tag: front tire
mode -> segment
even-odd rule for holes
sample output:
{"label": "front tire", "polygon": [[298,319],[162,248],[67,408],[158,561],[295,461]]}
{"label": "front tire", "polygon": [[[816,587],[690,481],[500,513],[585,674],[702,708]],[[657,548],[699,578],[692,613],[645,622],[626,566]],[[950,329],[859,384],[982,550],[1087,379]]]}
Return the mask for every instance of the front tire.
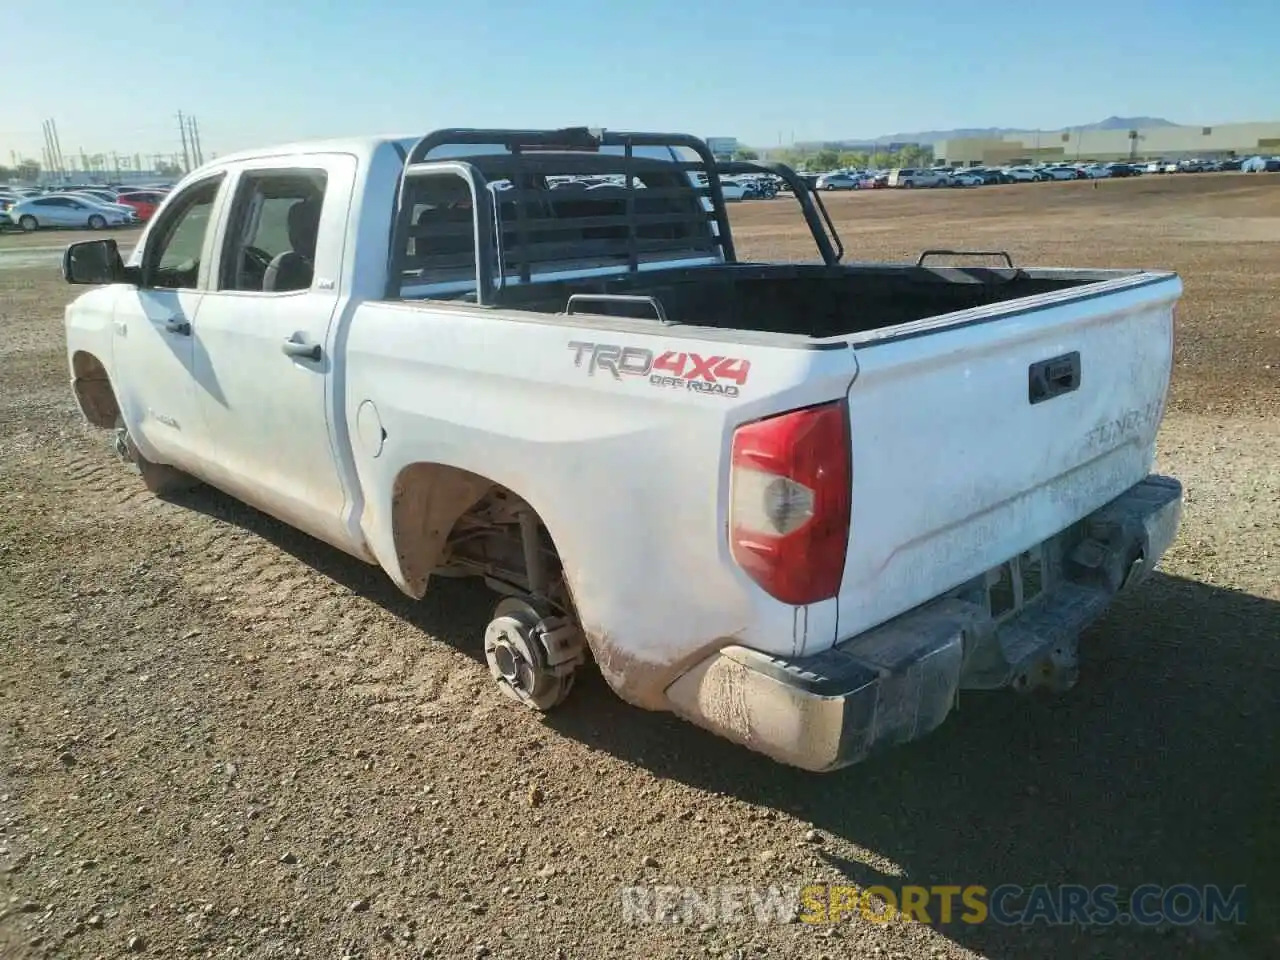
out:
{"label": "front tire", "polygon": [[118,414],[114,442],[116,453],[125,461],[133,464],[142,479],[144,485],[149,492],[161,497],[190,490],[199,485],[199,481],[187,473],[169,465],[155,463],[148,460],[141,454],[128,431],[122,416]]}
{"label": "front tire", "polygon": [[31,215],[22,215],[18,222],[19,227],[25,232],[34,232],[39,228],[39,224],[36,218]]}
{"label": "front tire", "polygon": [[93,230],[100,230],[106,227],[106,223],[105,218],[99,215],[95,214],[88,217],[88,227]]}

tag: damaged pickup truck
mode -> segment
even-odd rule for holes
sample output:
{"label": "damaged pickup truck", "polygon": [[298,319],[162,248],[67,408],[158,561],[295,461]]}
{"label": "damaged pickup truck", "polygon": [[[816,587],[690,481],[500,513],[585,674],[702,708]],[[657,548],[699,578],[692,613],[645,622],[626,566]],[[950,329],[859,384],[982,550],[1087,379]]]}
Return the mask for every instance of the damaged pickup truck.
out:
{"label": "damaged pickup truck", "polygon": [[[96,285],[66,308],[66,335],[74,391],[89,422],[108,431],[154,492],[201,480],[387,572],[403,592],[420,598],[434,576],[481,576],[500,596],[482,643],[495,683],[513,699],[543,712],[560,704],[589,656],[618,695],[644,708],[670,711],[777,760],[814,771],[838,768],[936,729],[965,689],[1067,687],[1077,679],[1077,635],[1153,568],[1176,534],[1183,495],[1178,481],[1150,474],[1170,374],[1179,276],[1169,272],[981,266],[929,251],[914,263],[848,263],[821,200],[783,166],[718,163],[696,137],[572,130],[443,130],[421,138],[322,142],[222,157],[185,177],[158,211],[126,264],[111,239],[71,244],[63,261],[68,281]],[[804,264],[739,261],[718,176],[765,171],[788,182],[822,259]]]}

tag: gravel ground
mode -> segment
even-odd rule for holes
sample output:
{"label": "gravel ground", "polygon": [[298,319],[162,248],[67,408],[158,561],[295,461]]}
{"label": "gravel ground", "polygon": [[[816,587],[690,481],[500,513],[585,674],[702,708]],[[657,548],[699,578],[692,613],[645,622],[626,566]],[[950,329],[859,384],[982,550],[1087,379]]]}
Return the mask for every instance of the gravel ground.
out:
{"label": "gravel ground", "polygon": [[[863,765],[822,777],[783,768],[669,717],[626,707],[590,672],[563,710],[544,720],[510,707],[488,680],[479,645],[491,597],[466,583],[443,582],[420,604],[401,597],[381,574],[208,490],[171,503],[154,499],[80,420],[69,394],[60,316],[70,293],[51,267],[0,270],[0,956],[9,957],[783,957],[1255,957],[1280,955],[1278,706],[1280,591],[1280,178],[1205,175],[1080,184],[836,196],[829,202],[852,258],[903,257],[929,246],[1007,247],[1022,263],[1176,267],[1184,277],[1174,389],[1161,438],[1160,469],[1180,476],[1189,490],[1183,532],[1159,573],[1087,635],[1081,685],[1056,701],[976,694],[932,737]],[[943,884],[1248,884],[1251,896],[1247,928],[1108,929],[852,921],[828,927],[754,921],[635,926],[623,922],[617,889],[631,883],[791,885],[829,882]],[[790,200],[735,206],[741,247],[751,256],[809,257]]]}

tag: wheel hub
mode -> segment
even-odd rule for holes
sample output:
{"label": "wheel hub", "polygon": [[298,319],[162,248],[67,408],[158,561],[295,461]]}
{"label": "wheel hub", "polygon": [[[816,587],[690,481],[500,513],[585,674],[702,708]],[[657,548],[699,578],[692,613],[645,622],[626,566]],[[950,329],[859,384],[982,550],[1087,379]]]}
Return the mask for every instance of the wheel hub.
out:
{"label": "wheel hub", "polygon": [[519,663],[518,656],[508,641],[504,638],[494,643],[493,655],[494,663],[501,678],[511,683],[519,682]]}
{"label": "wheel hub", "polygon": [[566,618],[542,611],[527,601],[509,598],[499,604],[485,634],[485,656],[492,675],[505,695],[536,710],[545,711],[561,702],[571,689],[576,668],[583,661],[583,645],[580,631]]}

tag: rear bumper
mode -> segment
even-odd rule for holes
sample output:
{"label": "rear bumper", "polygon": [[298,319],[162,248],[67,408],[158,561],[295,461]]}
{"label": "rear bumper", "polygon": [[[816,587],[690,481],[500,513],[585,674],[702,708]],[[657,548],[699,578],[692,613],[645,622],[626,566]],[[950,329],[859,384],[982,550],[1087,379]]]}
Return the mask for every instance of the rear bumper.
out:
{"label": "rear bumper", "polygon": [[691,721],[785,763],[813,771],[832,770],[858,762],[876,752],[920,738],[940,725],[950,712],[961,689],[1063,687],[1075,682],[1077,640],[1080,632],[1102,615],[1114,596],[1137,585],[1148,575],[1175,538],[1181,517],[1182,487],[1176,479],[1153,475],[1044,544],[1043,593],[1010,615],[994,617],[983,577],[818,655],[785,659],[738,646],[725,647],[678,678],[666,691],[673,710]]}

